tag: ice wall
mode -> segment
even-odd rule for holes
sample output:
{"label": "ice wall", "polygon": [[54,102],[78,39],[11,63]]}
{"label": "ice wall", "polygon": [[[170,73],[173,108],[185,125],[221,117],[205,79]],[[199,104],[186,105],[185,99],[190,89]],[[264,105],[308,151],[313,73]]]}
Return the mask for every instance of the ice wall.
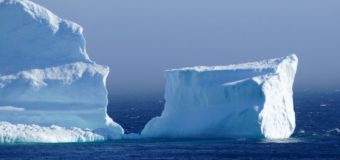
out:
{"label": "ice wall", "polygon": [[[10,134],[8,134],[3,125],[10,123],[18,128],[22,128],[19,124],[26,126],[37,125],[42,128],[53,125],[69,128],[76,127],[80,129],[89,130],[99,134],[105,138],[121,138],[124,130],[108,116],[106,112],[106,108],[108,103],[107,92],[105,85],[109,69],[107,66],[98,65],[90,59],[86,51],[82,27],[75,23],[60,18],[55,15],[45,8],[34,3],[28,0],[0,0],[0,121],[4,121],[0,125],[0,139],[11,139]],[[44,132],[35,133],[28,130],[25,135],[33,138],[32,134],[44,134]],[[51,141],[57,137],[56,133],[50,136]],[[41,139],[41,142],[51,142],[46,139]],[[96,138],[85,138],[85,140],[96,140]],[[69,138],[70,141],[76,141],[76,138]],[[24,139],[28,142],[33,141],[28,138]]]}
{"label": "ice wall", "polygon": [[207,67],[205,66],[179,69],[174,69],[165,71],[166,84],[165,95],[166,104],[161,116],[153,118],[145,127],[142,132],[142,137],[170,137],[174,138],[183,137],[195,137],[199,138],[214,137],[223,137],[268,138],[274,139],[283,138],[287,138],[293,133],[295,126],[295,115],[293,105],[293,92],[292,88],[298,63],[298,59],[296,55],[291,55],[286,57],[243,64],[224,66]]}

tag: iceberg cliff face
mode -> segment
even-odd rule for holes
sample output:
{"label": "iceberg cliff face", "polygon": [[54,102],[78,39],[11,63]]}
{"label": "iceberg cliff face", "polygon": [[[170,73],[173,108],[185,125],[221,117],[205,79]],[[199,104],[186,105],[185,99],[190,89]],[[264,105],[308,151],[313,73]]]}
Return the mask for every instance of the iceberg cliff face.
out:
{"label": "iceberg cliff face", "polygon": [[293,133],[295,126],[295,115],[293,105],[293,84],[298,62],[296,55],[292,55],[287,57],[256,62],[236,65],[209,67],[205,66],[170,70],[165,71],[166,84],[165,95],[166,104],[161,116],[154,118],[148,122],[142,132],[142,136],[147,137],[222,137],[268,138],[273,139],[287,138]]}
{"label": "iceberg cliff face", "polygon": [[[106,112],[106,107],[108,103],[106,86],[105,85],[107,76],[109,72],[109,67],[99,65],[89,59],[85,47],[85,40],[83,35],[81,26],[72,22],[61,19],[46,9],[28,0],[0,0],[0,119],[0,139],[0,143],[6,139],[9,141],[14,138],[3,128],[27,128],[28,130],[24,135],[29,136],[21,139],[28,142],[56,142],[58,135],[40,131],[50,130],[47,126],[55,125],[69,128],[76,127],[80,129],[89,129],[94,132],[99,134],[105,138],[121,138],[124,130],[108,116]],[[63,142],[72,141],[78,141],[77,136],[73,136],[73,138],[68,138],[62,139]],[[83,138],[84,141],[90,141],[102,138],[93,138]],[[75,132],[71,131],[72,135],[84,132]],[[28,137],[40,137],[44,138],[31,139]],[[34,125],[32,130],[32,124],[37,125],[39,129]],[[49,136],[44,136],[44,134],[49,134]],[[15,141],[24,141],[16,139]]]}

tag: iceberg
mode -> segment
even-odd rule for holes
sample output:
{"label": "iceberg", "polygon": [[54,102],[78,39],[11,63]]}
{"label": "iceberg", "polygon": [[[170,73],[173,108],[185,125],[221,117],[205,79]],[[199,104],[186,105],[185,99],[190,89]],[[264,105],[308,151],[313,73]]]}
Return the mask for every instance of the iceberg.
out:
{"label": "iceberg", "polygon": [[[13,142],[64,142],[93,141],[105,139],[117,139],[122,137],[124,132],[121,126],[113,121],[107,114],[107,108],[108,101],[105,83],[110,69],[106,66],[99,65],[90,59],[86,51],[82,27],[73,22],[59,18],[47,9],[28,0],[0,0],[0,122],[0,143]],[[14,133],[19,131],[23,133]]]}
{"label": "iceberg", "polygon": [[144,137],[163,138],[212,138],[216,137],[235,138],[258,138],[281,139],[290,137],[295,128],[295,115],[293,101],[293,85],[298,63],[298,59],[296,55],[291,55],[286,57],[242,64],[223,66],[215,66],[211,67],[203,66],[178,69],[173,69],[165,71],[166,84],[165,93],[165,97],[166,103],[161,116],[151,119],[146,125],[140,134]]}

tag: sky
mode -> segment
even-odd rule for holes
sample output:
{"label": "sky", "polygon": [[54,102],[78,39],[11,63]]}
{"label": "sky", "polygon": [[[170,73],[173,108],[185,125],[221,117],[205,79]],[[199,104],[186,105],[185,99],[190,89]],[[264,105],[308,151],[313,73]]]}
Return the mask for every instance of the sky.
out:
{"label": "sky", "polygon": [[294,53],[299,56],[299,65],[295,83],[295,89],[307,89],[340,88],[340,0],[287,0],[283,1],[263,0],[256,1],[252,0],[96,0],[32,0],[46,7],[60,17],[76,22],[84,27],[84,32],[87,43],[87,50],[91,58],[99,64],[107,65],[111,68],[107,83],[109,91],[119,95],[158,92],[163,90],[165,81],[163,75],[163,70],[173,68],[202,65],[225,65],[285,56]]}

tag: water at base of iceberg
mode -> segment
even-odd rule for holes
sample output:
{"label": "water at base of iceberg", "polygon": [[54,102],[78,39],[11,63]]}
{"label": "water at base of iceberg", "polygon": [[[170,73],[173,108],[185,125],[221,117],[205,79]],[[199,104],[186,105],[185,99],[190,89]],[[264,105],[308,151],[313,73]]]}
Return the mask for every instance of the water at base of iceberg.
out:
{"label": "water at base of iceberg", "polygon": [[150,119],[155,116],[160,115],[164,102],[160,96],[148,98],[133,97],[123,100],[120,98],[112,98],[109,108],[109,114],[113,117],[115,117],[115,121],[123,126],[127,134],[123,140],[105,141],[86,143],[68,143],[46,144],[37,143],[0,145],[0,159],[103,159],[117,159],[121,160],[130,159],[221,159],[249,158],[258,159],[292,159],[296,158],[311,159],[338,159],[340,155],[340,92],[335,90],[318,92],[310,91],[296,91],[294,97],[297,122],[297,127],[291,138],[283,140],[241,139],[211,139],[207,138],[195,139],[142,139],[135,133],[139,133]]}

